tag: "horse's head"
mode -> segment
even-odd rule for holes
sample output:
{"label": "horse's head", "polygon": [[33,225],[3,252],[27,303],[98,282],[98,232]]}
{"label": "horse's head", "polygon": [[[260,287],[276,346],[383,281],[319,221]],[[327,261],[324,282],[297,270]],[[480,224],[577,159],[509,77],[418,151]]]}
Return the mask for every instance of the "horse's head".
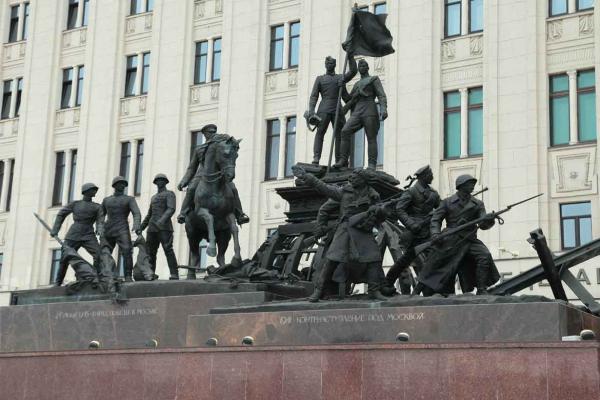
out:
{"label": "horse's head", "polygon": [[232,181],[235,177],[235,171],[237,156],[238,158],[239,144],[242,139],[238,140],[232,137],[219,143],[218,149],[216,153],[216,162],[223,175],[224,180],[228,182]]}

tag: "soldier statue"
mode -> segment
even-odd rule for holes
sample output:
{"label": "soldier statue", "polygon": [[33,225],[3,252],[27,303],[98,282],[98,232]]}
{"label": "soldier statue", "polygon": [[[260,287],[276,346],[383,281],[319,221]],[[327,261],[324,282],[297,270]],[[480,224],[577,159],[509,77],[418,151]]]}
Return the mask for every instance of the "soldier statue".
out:
{"label": "soldier statue", "polygon": [[[94,183],[86,183],[82,185],[81,192],[83,196],[82,200],[76,200],[61,208],[57,215],[52,229],[50,233],[52,237],[57,237],[60,229],[65,219],[69,214],[73,214],[73,225],[70,227],[64,240],[64,245],[73,249],[76,251],[82,247],[93,257],[93,264],[99,272],[99,266],[98,262],[100,250],[100,246],[94,232],[94,222],[96,225],[96,234],[101,236],[103,231],[103,215],[101,205],[92,201],[99,188]],[[56,287],[62,285],[66,273],[69,266],[67,257],[63,256],[60,263],[55,283]]]}
{"label": "soldier statue", "polygon": [[[184,200],[182,204],[181,211],[176,220],[180,223],[185,223],[185,219],[188,212],[190,212],[194,204],[194,198],[195,190],[203,173],[205,154],[211,143],[227,140],[231,137],[225,134],[217,134],[217,126],[213,124],[208,124],[201,128],[200,132],[205,136],[205,143],[199,146],[195,149],[191,160],[184,176],[176,187],[181,191],[187,187],[187,191]],[[232,191],[234,196],[235,205],[234,206],[234,213],[238,226],[250,222],[249,217],[244,213],[239,196],[238,191],[233,181],[227,183]]]}
{"label": "soldier statue", "polygon": [[[486,214],[484,203],[471,195],[474,189],[477,179],[470,175],[461,175],[456,180],[457,193],[443,200],[438,208],[434,210],[430,227],[434,253],[426,260],[425,264],[418,277],[419,283],[414,292],[450,294],[454,292],[455,279],[458,274],[463,292],[471,292],[476,286],[478,295],[487,294],[487,288],[497,281],[500,277],[489,251],[483,242],[477,238],[477,229],[487,230],[495,225],[495,213]],[[469,229],[465,229],[447,238],[440,237],[442,221],[445,219],[447,230],[478,219],[482,219],[477,225]]]}
{"label": "soldier statue", "polygon": [[[308,300],[315,303],[321,298],[325,284],[332,279],[332,275],[338,267],[347,268],[351,265],[358,264],[366,267],[367,279],[370,299],[386,300],[379,290],[383,273],[382,268],[382,256],[373,234],[373,225],[385,219],[385,211],[374,205],[379,201],[380,195],[370,186],[371,174],[369,170],[357,169],[349,176],[349,184],[342,187],[326,184],[314,176],[309,174],[301,167],[295,165],[293,172],[300,182],[311,186],[330,199],[321,207],[331,210],[335,209],[339,210],[339,219],[334,236],[326,254],[327,261],[322,270],[313,293]],[[350,221],[352,217],[361,214],[370,214],[374,216],[370,224],[361,224],[352,225]]]}
{"label": "soldier statue", "polygon": [[[369,64],[362,58],[358,63],[358,69],[361,78],[354,86],[350,94],[350,100],[346,104],[343,111],[344,115],[348,109],[351,110],[351,116],[345,124],[341,132],[341,144],[340,157],[334,165],[335,168],[340,168],[347,167],[350,154],[352,137],[359,129],[364,128],[368,144],[368,169],[375,169],[377,164],[378,149],[377,148],[377,136],[380,126],[380,120],[384,120],[388,117],[387,110],[387,99],[381,82],[378,76],[369,76]],[[375,101],[376,97],[379,103],[379,110]]]}
{"label": "soldier statue", "polygon": [[414,247],[429,240],[430,238],[430,227],[433,210],[439,206],[440,202],[440,197],[436,190],[430,186],[433,180],[433,174],[429,165],[419,168],[415,173],[416,183],[404,192],[396,204],[396,214],[398,218],[407,230],[401,241],[404,251],[387,273],[386,278],[389,285],[393,287],[396,281],[404,270],[409,267],[416,257]]}
{"label": "soldier statue", "polygon": [[111,183],[114,190],[114,194],[104,199],[102,203],[102,208],[106,218],[104,226],[104,234],[101,238],[101,246],[103,252],[112,253],[116,244],[118,244],[120,252],[124,259],[124,275],[125,281],[132,282],[133,261],[132,254],[132,243],[128,219],[130,212],[133,217],[133,226],[132,231],[141,234],[140,221],[141,223],[141,215],[138,206],[134,197],[125,195],[124,191],[128,184],[127,180],[120,176],[116,176]]}
{"label": "soldier statue", "polygon": [[169,181],[166,175],[162,174],[157,174],[152,182],[157,186],[157,193],[152,196],[148,212],[141,225],[140,230],[143,231],[148,228],[146,243],[149,255],[152,271],[156,272],[156,258],[159,245],[162,245],[163,250],[166,257],[170,273],[169,280],[175,280],[179,279],[178,270],[178,266],[173,246],[173,227],[171,219],[176,210],[176,197],[174,193],[166,188]]}
{"label": "soldier statue", "polygon": [[[349,53],[348,57],[349,69],[344,75],[335,73],[336,63],[336,59],[330,56],[326,57],[325,62],[326,74],[318,76],[315,81],[313,87],[310,97],[309,108],[305,115],[308,120],[316,115],[317,126],[313,148],[313,164],[319,164],[325,135],[330,124],[335,128],[334,136],[336,161],[340,158],[341,130],[345,123],[345,117],[340,111],[337,124],[334,123],[338,101],[340,86],[343,88],[342,97],[349,100],[349,95],[346,90],[345,83],[349,82],[357,73],[357,65],[353,56]],[[321,100],[316,114],[315,110],[320,94]]]}

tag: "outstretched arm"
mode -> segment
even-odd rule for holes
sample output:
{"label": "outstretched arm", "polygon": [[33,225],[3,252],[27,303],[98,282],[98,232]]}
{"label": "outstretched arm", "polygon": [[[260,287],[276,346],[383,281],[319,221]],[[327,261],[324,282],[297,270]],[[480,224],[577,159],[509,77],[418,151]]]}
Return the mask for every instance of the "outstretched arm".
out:
{"label": "outstretched arm", "polygon": [[53,237],[58,235],[58,233],[66,217],[73,212],[73,203],[69,203],[69,204],[61,208],[57,214],[55,220],[53,227],[50,233]]}
{"label": "outstretched arm", "polygon": [[334,185],[330,185],[326,184],[319,179],[312,175],[306,173],[306,172],[303,168],[298,166],[293,166],[292,170],[295,176],[301,181],[312,187],[320,193],[326,196],[331,199],[338,201],[342,200],[342,189]]}

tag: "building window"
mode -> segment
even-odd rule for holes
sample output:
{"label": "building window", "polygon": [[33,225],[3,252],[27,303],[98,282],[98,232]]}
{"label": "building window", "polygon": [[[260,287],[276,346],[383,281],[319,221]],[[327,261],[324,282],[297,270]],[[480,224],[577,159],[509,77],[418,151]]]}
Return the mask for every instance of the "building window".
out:
{"label": "building window", "polygon": [[284,32],[284,25],[280,25],[271,27],[270,57],[270,71],[279,70],[283,68],[283,62]]}
{"label": "building window", "polygon": [[144,141],[145,140],[141,139],[137,141],[136,162],[135,174],[134,183],[134,195],[138,197],[141,193],[142,175],[143,165],[144,145]]}
{"label": "building window", "polygon": [[125,94],[125,97],[134,96],[136,95],[136,90],[135,86],[137,75],[138,58],[137,55],[127,56],[126,67]]}
{"label": "building window", "polygon": [[470,0],[469,5],[469,33],[483,32],[483,0]]}
{"label": "building window", "polygon": [[153,11],[154,7],[154,0],[147,0],[146,5],[146,12],[148,12]]}
{"label": "building window", "polygon": [[297,67],[299,64],[300,37],[300,22],[295,22],[290,24],[289,47],[289,56],[288,63],[289,67]]}
{"label": "building window", "polygon": [[595,70],[587,70],[585,71],[579,71],[577,75],[577,92],[578,134],[578,140],[581,142],[596,140],[596,105],[595,82]]}
{"label": "building window", "polygon": [[579,203],[569,203],[560,205],[561,235],[561,242],[563,250],[571,249],[586,244],[592,240],[591,207],[591,202],[581,202]]}
{"label": "building window", "polygon": [[0,276],[1,276],[3,265],[3,253],[0,253]]}
{"label": "building window", "polygon": [[592,9],[594,8],[594,0],[577,0],[577,11],[580,11]]}
{"label": "building window", "polygon": [[70,107],[70,102],[73,83],[73,68],[67,68],[63,70],[63,76],[61,96],[61,109],[65,109]]}
{"label": "building window", "polygon": [[445,21],[444,36],[447,37],[457,36],[461,34],[461,0],[445,0]]}
{"label": "building window", "polygon": [[13,159],[11,160],[10,161],[10,169],[8,185],[7,191],[6,202],[6,211],[10,211],[11,205],[12,195],[12,191],[14,176],[15,164],[15,160]]}
{"label": "building window", "polygon": [[63,188],[65,169],[66,164],[65,159],[65,151],[56,152],[54,182],[52,198],[52,206],[58,206],[62,204]]}
{"label": "building window", "polygon": [[130,7],[130,15],[134,15],[138,14],[142,12],[142,0],[131,0]]}
{"label": "building window", "polygon": [[266,232],[266,238],[268,239],[272,237],[275,233],[277,233],[278,228],[268,228]]}
{"label": "building window", "polygon": [[140,94],[148,94],[149,80],[150,58],[150,53],[148,52],[143,54],[143,61],[141,90]]}
{"label": "building window", "polygon": [[50,271],[50,277],[49,281],[50,285],[55,283],[57,279],[61,261],[62,257],[62,250],[60,249],[53,249],[52,251]]}
{"label": "building window", "polygon": [[82,14],[83,12],[82,19],[82,26],[87,26],[89,21],[89,0],[84,0]]}
{"label": "building window", "polygon": [[292,167],[295,163],[295,154],[296,132],[296,117],[287,117],[286,129],[285,168],[285,176],[289,177],[293,176]]}
{"label": "building window", "polygon": [[28,38],[28,28],[29,20],[30,2],[25,2],[27,3],[23,3],[24,11],[23,17],[22,34],[22,39],[25,40]]}
{"label": "building window", "polygon": [[387,13],[387,7],[385,2],[383,3],[379,3],[374,5],[374,14],[378,15]]}
{"label": "building window", "polygon": [[[5,171],[5,163],[4,161],[0,161],[0,199],[2,195],[4,181]],[[0,211],[2,211],[1,208]]]}
{"label": "building window", "polygon": [[121,150],[119,170],[119,175],[128,180],[129,175],[129,171],[131,158],[131,142],[121,142]]}
{"label": "building window", "polygon": [[85,70],[84,66],[80,66],[78,67],[77,88],[76,99],[75,103],[76,107],[77,107],[81,106],[82,102],[83,92],[83,84],[84,80]]}
{"label": "building window", "polygon": [[8,42],[11,43],[18,41],[18,32],[19,10],[19,5],[13,5],[10,10],[10,20],[9,29]]}
{"label": "building window", "polygon": [[12,80],[7,80],[3,82],[3,94],[2,103],[1,116],[0,114],[1,119],[6,119],[10,118],[10,112],[12,97]]}
{"label": "building window", "polygon": [[444,158],[447,159],[460,157],[461,153],[461,96],[459,91],[452,91],[444,94]]}
{"label": "building window", "polygon": [[20,109],[22,96],[23,86],[23,78],[18,78],[17,83],[17,89],[15,109],[15,117],[18,117],[20,114]]}
{"label": "building window", "polygon": [[569,117],[569,79],[567,74],[562,74],[558,75],[550,76],[550,121],[551,143],[552,146],[560,145],[569,143]]}
{"label": "building window", "polygon": [[69,177],[68,198],[69,203],[74,200],[75,192],[75,184],[77,164],[77,148],[71,151],[70,175]]}
{"label": "building window", "polygon": [[222,41],[221,38],[213,40],[213,51],[212,68],[212,72],[211,81],[219,81],[221,76],[221,45]]}
{"label": "building window", "polygon": [[73,29],[77,27],[77,18],[79,11],[79,0],[69,0],[68,10],[67,23],[67,30],[69,30]]}
{"label": "building window", "polygon": [[568,0],[549,0],[549,15],[550,17],[554,16],[563,15],[567,13],[568,9],[567,4],[568,4]]}
{"label": "building window", "polygon": [[192,159],[194,152],[198,147],[204,143],[204,135],[199,131],[192,131],[191,134],[190,156],[190,160]]}
{"label": "building window", "polygon": [[280,119],[274,119],[267,121],[267,133],[265,178],[267,180],[278,178],[279,151],[280,141]]}
{"label": "building window", "polygon": [[483,154],[483,90],[480,86],[479,88],[473,88],[468,90],[468,156]]}
{"label": "building window", "polygon": [[202,41],[196,43],[195,65],[194,72],[194,84],[206,83],[207,73],[208,46],[208,41]]}

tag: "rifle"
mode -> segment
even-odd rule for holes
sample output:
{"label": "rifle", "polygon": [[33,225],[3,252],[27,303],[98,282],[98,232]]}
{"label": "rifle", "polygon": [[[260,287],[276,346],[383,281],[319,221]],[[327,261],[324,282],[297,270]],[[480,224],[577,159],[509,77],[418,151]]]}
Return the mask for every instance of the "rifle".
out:
{"label": "rifle", "polygon": [[489,213],[484,216],[452,228],[449,228],[444,231],[434,240],[430,240],[415,247],[415,252],[417,255],[435,243],[466,229],[474,227],[479,228],[479,224],[490,219],[497,219],[500,225],[504,223],[504,221],[500,216],[500,215],[510,210],[514,207],[543,195],[541,192],[540,194],[533,196],[509,205],[505,208],[496,212],[495,210]]}
{"label": "rifle", "polygon": [[[49,233],[53,230],[49,227],[49,226],[36,212],[33,213],[35,217]],[[52,236],[61,246],[61,248],[64,244],[63,240],[62,240],[57,236]]]}

